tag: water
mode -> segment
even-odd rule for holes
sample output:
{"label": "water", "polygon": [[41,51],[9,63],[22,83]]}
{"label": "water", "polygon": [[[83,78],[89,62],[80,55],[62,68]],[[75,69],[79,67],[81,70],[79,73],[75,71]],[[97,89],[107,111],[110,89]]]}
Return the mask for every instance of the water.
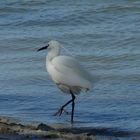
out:
{"label": "water", "polygon": [[[90,71],[91,71],[95,78],[94,88],[87,94],[81,94],[77,96],[75,114],[75,119],[77,125],[84,126],[88,126],[110,128],[118,128],[131,131],[140,131],[140,47],[140,43],[139,39],[140,35],[140,0],[134,0],[117,1],[109,0],[110,1],[99,0],[75,1],[73,0],[65,2],[64,0],[59,1],[55,0],[51,1],[39,0],[41,1],[26,0],[20,1],[16,0],[10,1],[1,0],[0,3],[0,84],[0,115],[4,115],[17,117],[26,121],[39,121],[53,123],[69,123],[70,119],[70,115],[62,115],[62,117],[52,117],[52,114],[57,111],[60,105],[64,104],[70,97],[62,93],[55,86],[46,73],[45,64],[45,52],[36,52],[37,49],[47,44],[49,40],[54,39],[59,40],[63,45],[67,49]],[[62,53],[66,53],[63,49]],[[66,109],[70,110],[70,106]]]}

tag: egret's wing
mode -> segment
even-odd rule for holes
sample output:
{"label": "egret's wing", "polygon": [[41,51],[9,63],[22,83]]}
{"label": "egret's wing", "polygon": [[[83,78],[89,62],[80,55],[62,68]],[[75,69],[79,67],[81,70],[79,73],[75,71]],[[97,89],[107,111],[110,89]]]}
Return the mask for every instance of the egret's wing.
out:
{"label": "egret's wing", "polygon": [[59,56],[55,57],[52,61],[52,63],[58,71],[62,72],[62,73],[77,77],[79,77],[90,82],[91,83],[93,82],[93,78],[91,74],[84,69],[78,62],[79,61],[75,61],[77,60],[73,58],[68,56]]}

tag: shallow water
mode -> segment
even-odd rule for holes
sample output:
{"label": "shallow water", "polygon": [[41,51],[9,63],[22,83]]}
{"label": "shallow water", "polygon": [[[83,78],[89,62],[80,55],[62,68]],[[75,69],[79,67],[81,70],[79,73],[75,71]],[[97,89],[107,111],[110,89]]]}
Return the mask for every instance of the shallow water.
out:
{"label": "shallow water", "polygon": [[[6,115],[20,118],[26,121],[40,121],[52,123],[69,123],[70,119],[70,115],[62,115],[62,117],[55,117],[51,115],[64,103],[70,98],[69,96],[64,94],[58,89],[55,86],[46,73],[45,64],[45,52],[36,53],[36,50],[41,47],[47,44],[49,40],[54,39],[59,40],[63,45],[74,56],[92,73],[95,78],[94,88],[88,93],[84,93],[77,96],[75,114],[75,125],[100,127],[119,128],[134,131],[140,131],[140,47],[140,43],[139,39],[140,35],[140,0],[112,1],[95,0],[79,1],[67,1],[67,4],[64,0],[58,1],[42,0],[38,1],[28,0],[21,1],[15,0],[12,1],[8,0],[2,0],[0,3],[0,86],[0,115]],[[62,53],[68,53],[63,50],[62,49]],[[70,107],[66,108],[70,111]]]}

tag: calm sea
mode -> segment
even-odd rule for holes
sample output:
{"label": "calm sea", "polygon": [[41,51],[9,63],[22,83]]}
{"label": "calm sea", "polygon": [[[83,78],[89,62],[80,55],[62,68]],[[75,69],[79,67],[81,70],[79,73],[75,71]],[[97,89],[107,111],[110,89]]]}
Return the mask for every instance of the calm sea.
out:
{"label": "calm sea", "polygon": [[[70,119],[70,115],[63,115],[60,117],[55,117],[51,115],[71,97],[61,92],[53,83],[48,76],[45,67],[45,60],[46,52],[36,52],[37,49],[46,45],[49,40],[54,39],[60,41],[68,51],[62,50],[62,53],[67,54],[71,54],[83,64],[93,75],[95,80],[94,87],[89,93],[83,93],[77,96],[75,112],[75,123],[82,126],[88,126],[110,128],[118,128],[131,131],[140,131],[140,0],[106,0],[70,0],[68,1],[62,0],[1,0],[0,2],[0,115],[5,115],[19,118],[26,121],[39,121],[53,123],[69,123]],[[71,105],[66,109],[71,111]]]}

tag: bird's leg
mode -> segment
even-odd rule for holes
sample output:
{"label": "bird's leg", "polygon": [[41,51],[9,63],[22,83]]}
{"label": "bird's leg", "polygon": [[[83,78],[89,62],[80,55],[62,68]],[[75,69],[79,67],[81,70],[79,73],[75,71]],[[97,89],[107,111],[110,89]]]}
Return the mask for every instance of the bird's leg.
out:
{"label": "bird's leg", "polygon": [[73,123],[74,112],[75,102],[74,103],[75,99],[75,95],[72,93],[71,89],[70,91],[72,98],[72,108],[71,119],[71,123]]}
{"label": "bird's leg", "polygon": [[69,104],[72,102],[72,108],[71,119],[71,123],[73,123],[74,112],[75,102],[75,96],[70,89],[70,93],[72,97],[72,99],[62,106],[54,115],[54,116],[58,115],[61,116],[62,112],[66,110],[63,109]]}
{"label": "bird's leg", "polygon": [[72,99],[69,101],[60,108],[54,115],[55,116],[59,114],[60,117],[62,113],[63,112],[65,107],[73,101],[73,99]]}

